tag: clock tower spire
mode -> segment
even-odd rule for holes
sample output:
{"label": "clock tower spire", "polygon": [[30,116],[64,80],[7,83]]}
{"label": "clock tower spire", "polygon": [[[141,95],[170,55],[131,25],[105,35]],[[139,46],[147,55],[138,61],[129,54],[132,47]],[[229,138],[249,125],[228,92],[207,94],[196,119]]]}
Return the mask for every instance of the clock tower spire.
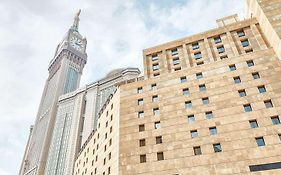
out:
{"label": "clock tower spire", "polygon": [[80,19],[79,18],[81,11],[81,9],[79,9],[79,10],[76,14],[75,18],[74,19],[73,25],[72,25],[71,29],[78,32],[79,23]]}

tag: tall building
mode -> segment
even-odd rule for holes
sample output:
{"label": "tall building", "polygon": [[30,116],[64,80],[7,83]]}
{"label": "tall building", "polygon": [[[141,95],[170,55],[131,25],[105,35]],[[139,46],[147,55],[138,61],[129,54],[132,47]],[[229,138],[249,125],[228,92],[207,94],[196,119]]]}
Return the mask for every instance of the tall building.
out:
{"label": "tall building", "polygon": [[87,61],[86,47],[87,41],[78,31],[80,10],[76,15],[73,24],[61,42],[57,47],[54,58],[51,61],[48,68],[49,75],[46,81],[38,112],[34,126],[30,134],[30,138],[27,144],[26,149],[20,171],[20,174],[29,175],[44,174],[48,151],[56,118],[57,108],[57,104],[59,96],[73,91],[78,88],[83,69]]}
{"label": "tall building", "polygon": [[[280,122],[281,110],[281,83],[280,79],[281,67],[275,45],[266,33],[268,29],[262,24],[266,18],[271,31],[278,33],[277,23],[280,19],[274,22],[270,18],[265,9],[275,8],[275,16],[281,15],[281,9],[276,0],[252,0],[253,3],[249,3],[248,10],[255,9],[253,4],[259,4],[258,11],[245,20],[239,21],[237,14],[217,20],[218,28],[143,50],[144,70],[144,77],[121,82],[113,94],[103,106],[99,114],[97,129],[93,131],[81,149],[75,162],[74,175],[107,175],[111,174],[130,175],[140,174],[145,175],[198,175],[207,174],[214,175],[239,174],[248,175],[254,173],[276,175],[281,174],[281,126]],[[278,40],[277,35],[273,35],[273,40]],[[265,13],[262,18],[257,15]]]}

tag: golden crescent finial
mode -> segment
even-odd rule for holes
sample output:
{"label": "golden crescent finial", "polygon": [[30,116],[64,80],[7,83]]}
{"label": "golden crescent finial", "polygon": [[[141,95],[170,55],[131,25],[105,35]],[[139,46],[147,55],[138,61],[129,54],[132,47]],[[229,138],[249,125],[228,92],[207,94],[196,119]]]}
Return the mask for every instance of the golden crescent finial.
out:
{"label": "golden crescent finial", "polygon": [[81,12],[81,9],[80,8],[76,15],[78,18]]}

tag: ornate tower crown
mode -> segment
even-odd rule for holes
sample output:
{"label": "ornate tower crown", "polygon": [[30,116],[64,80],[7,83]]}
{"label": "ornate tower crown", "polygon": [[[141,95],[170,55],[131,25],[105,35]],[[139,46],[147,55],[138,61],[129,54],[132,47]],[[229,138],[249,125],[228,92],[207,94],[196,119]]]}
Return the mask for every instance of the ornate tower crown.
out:
{"label": "ornate tower crown", "polygon": [[78,32],[79,22],[80,21],[79,16],[81,12],[81,9],[79,9],[79,10],[76,14],[74,18],[74,21],[72,26],[71,29]]}

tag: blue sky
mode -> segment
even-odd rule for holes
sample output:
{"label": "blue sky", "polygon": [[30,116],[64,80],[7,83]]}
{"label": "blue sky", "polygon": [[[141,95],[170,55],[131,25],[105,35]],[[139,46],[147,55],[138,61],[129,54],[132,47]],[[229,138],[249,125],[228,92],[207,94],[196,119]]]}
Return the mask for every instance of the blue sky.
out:
{"label": "blue sky", "polygon": [[83,0],[79,1],[69,0],[50,0],[46,1],[40,0],[1,0],[0,12],[0,19],[0,91],[2,92],[0,100],[0,175],[13,175],[18,173],[28,135],[30,125],[34,122],[45,81],[48,75],[47,67],[54,54],[56,46],[72,24],[74,15],[78,9],[82,8],[80,27],[80,33],[88,39],[88,62],[84,70],[81,85],[85,85],[103,77],[106,73],[115,68],[124,67],[139,67],[142,71],[142,49],[208,30],[216,27],[215,19],[236,13],[243,19],[244,5],[244,0],[136,0]]}

